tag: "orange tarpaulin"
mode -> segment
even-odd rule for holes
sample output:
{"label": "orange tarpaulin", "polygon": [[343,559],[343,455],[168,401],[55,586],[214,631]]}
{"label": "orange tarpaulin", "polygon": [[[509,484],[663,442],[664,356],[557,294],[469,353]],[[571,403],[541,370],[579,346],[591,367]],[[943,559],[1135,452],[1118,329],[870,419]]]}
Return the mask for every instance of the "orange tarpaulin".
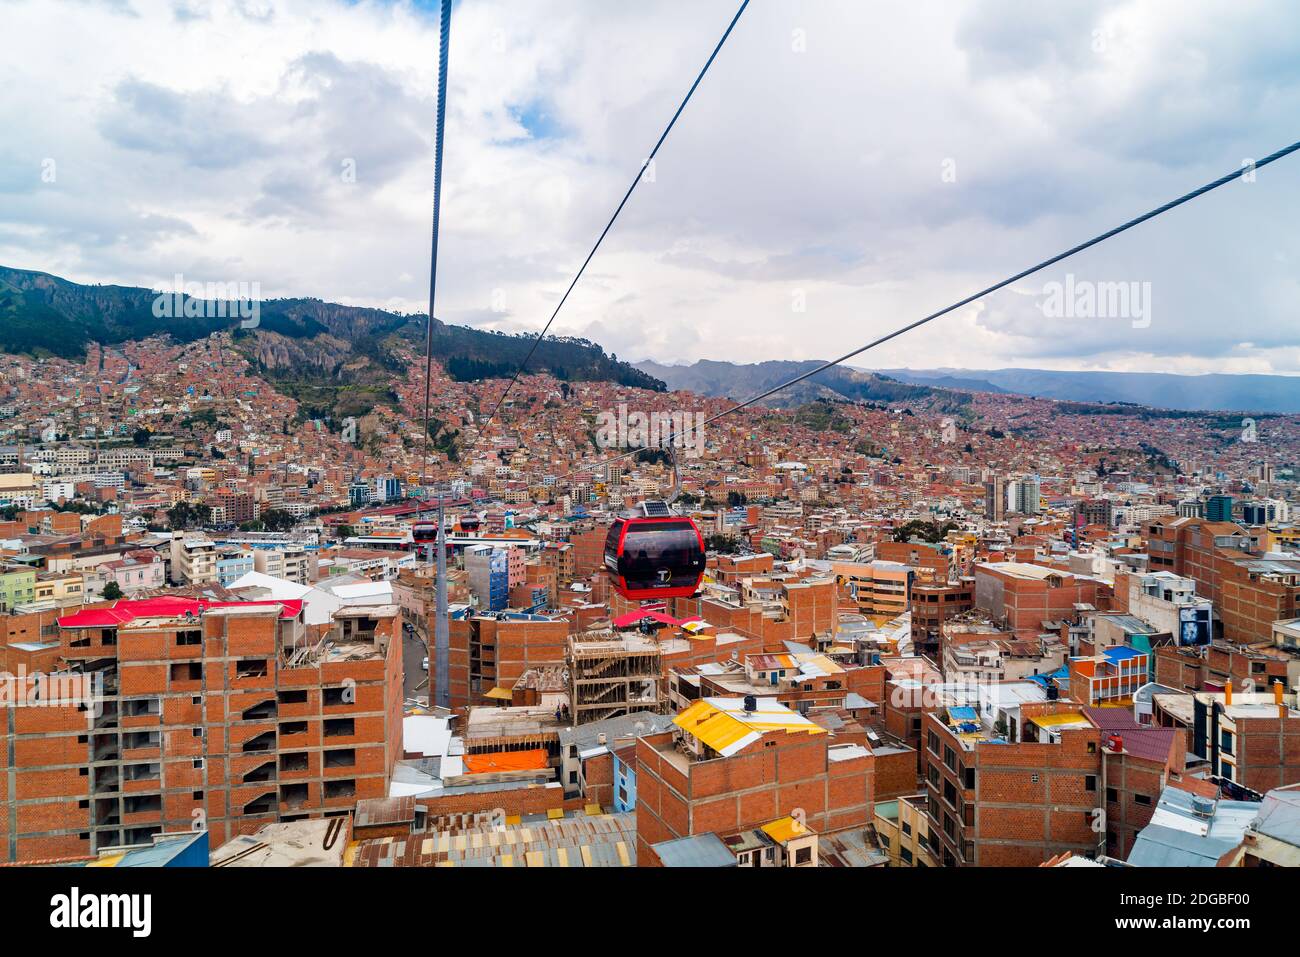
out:
{"label": "orange tarpaulin", "polygon": [[468,754],[464,756],[463,761],[466,772],[471,774],[492,772],[530,770],[543,770],[547,768],[547,753],[545,749],[532,749],[520,751],[505,751],[482,754]]}

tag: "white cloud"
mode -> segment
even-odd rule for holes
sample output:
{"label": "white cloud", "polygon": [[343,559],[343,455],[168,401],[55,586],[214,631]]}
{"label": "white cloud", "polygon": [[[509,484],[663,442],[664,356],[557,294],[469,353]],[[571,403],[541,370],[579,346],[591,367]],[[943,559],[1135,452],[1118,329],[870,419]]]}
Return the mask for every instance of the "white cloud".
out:
{"label": "white cloud", "polygon": [[[740,24],[554,328],[597,339],[624,358],[752,360],[835,356],[1290,141],[1300,99],[1300,44],[1286,3],[1241,3],[1227,20],[1204,2],[865,4],[851,0],[752,4]],[[0,262],[84,280],[159,285],[180,271],[193,280],[258,280],[265,292],[422,311],[427,288],[437,11],[404,3],[293,0],[78,3],[19,0],[5,4],[7,55],[1,62]],[[539,330],[736,7],[732,0],[646,2],[480,0],[455,6],[439,293],[439,317],[512,331]],[[1293,277],[1300,157],[1238,183],[855,360],[857,365],[1300,371],[1293,321],[1300,294]],[[1152,324],[1044,322],[1032,298],[1069,272],[1095,280],[1151,282]],[[54,160],[56,181],[42,182],[42,162]]]}

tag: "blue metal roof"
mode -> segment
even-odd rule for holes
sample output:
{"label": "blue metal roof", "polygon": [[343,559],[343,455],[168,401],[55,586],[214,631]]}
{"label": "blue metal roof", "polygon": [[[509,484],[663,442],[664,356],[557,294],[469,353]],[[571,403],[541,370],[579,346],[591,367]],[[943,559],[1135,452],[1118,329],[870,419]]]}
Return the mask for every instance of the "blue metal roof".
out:
{"label": "blue metal roof", "polygon": [[737,861],[731,852],[717,835],[711,832],[659,843],[651,846],[665,867],[737,867]]}
{"label": "blue metal roof", "polygon": [[1173,828],[1152,824],[1143,829],[1139,834],[1127,861],[1130,865],[1142,867],[1214,867],[1222,856],[1234,848],[1238,842],[1212,839]]}
{"label": "blue metal roof", "polygon": [[1151,823],[1139,833],[1128,859],[1130,865],[1149,867],[1213,867],[1226,854],[1239,845],[1248,826],[1260,814],[1260,803],[1198,797],[1178,788],[1166,787],[1161,794]]}

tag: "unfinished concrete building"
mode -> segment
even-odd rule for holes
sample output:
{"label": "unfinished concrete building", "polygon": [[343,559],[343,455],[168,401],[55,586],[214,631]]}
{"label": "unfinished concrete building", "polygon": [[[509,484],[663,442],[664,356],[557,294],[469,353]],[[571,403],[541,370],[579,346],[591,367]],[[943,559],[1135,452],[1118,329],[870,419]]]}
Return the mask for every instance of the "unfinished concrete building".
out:
{"label": "unfinished concrete building", "polygon": [[641,635],[620,635],[611,632],[570,638],[566,659],[569,676],[570,713],[575,726],[641,711],[663,712],[667,704],[666,685],[658,641]]}
{"label": "unfinished concrete building", "polygon": [[305,625],[300,601],[218,603],[166,597],[88,610],[60,619],[62,657],[69,680],[83,678],[90,694],[24,702],[22,706],[0,710],[0,744],[9,756],[0,792],[10,811],[0,819],[0,861],[87,856],[107,847],[145,843],[158,833],[184,831],[202,823],[215,845],[268,824],[351,811],[358,798],[385,797],[392,768],[402,753],[402,670],[399,608],[392,606],[349,608],[337,613],[330,628],[316,636]]}

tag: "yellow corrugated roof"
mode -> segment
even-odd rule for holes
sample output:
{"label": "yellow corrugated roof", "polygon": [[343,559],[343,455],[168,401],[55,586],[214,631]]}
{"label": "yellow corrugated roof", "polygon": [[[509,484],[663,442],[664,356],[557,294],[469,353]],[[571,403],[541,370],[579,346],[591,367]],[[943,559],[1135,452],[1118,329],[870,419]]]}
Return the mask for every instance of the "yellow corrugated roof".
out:
{"label": "yellow corrugated roof", "polygon": [[809,835],[813,832],[803,823],[790,816],[787,816],[763,825],[761,829],[776,842],[784,844],[793,839]]}
{"label": "yellow corrugated roof", "polygon": [[512,694],[509,690],[499,687],[495,687],[484,694],[484,697],[501,700],[512,700]]}
{"label": "yellow corrugated roof", "polygon": [[826,731],[783,705],[767,700],[760,701],[757,710],[751,713],[744,712],[742,699],[714,699],[705,698],[698,701],[677,715],[673,724],[696,737],[708,747],[720,753],[729,754],[766,732],[782,730],[812,734],[822,734]]}
{"label": "yellow corrugated roof", "polygon": [[1049,728],[1072,724],[1076,724],[1084,721],[1082,714],[1074,712],[1060,714],[1039,716],[1031,718],[1031,723],[1044,728]]}

